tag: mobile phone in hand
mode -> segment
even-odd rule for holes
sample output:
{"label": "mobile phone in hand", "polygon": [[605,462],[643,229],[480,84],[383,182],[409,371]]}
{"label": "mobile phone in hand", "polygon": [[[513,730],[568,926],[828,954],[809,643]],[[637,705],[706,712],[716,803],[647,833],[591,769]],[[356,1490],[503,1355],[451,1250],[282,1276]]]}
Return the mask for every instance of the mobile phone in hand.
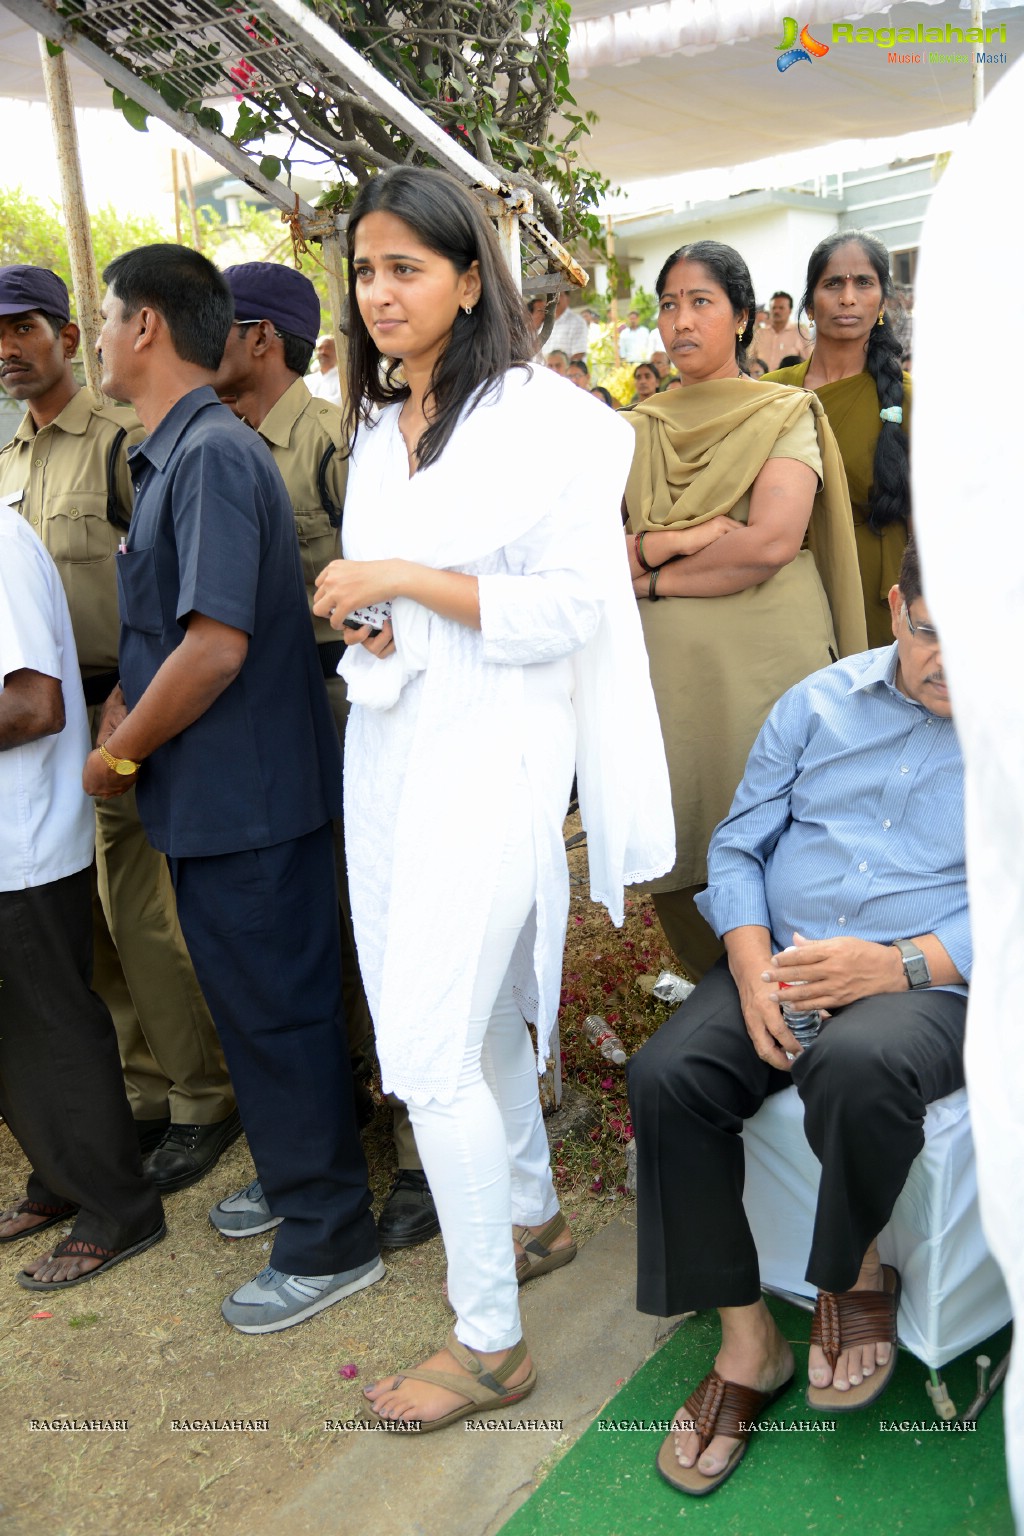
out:
{"label": "mobile phone in hand", "polygon": [[343,621],[343,627],[355,630],[368,625],[375,636],[382,631],[384,623],[390,620],[391,614],[391,603],[387,600],[378,604],[370,604],[352,611]]}

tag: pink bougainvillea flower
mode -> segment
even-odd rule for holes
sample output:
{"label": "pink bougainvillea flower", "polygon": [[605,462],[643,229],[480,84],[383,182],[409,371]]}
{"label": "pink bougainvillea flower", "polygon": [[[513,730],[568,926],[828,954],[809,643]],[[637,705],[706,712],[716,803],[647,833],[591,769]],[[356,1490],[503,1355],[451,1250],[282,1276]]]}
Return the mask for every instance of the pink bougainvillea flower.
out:
{"label": "pink bougainvillea flower", "polygon": [[600,1081],[600,1086],[603,1091],[610,1091],[614,1086],[614,1081],[610,1078],[606,1078]]}
{"label": "pink bougainvillea flower", "polygon": [[601,1192],[604,1187],[604,1182],[602,1177],[598,1175],[592,1182],[590,1186],[591,1192],[596,1194]]}
{"label": "pink bougainvillea flower", "polygon": [[338,1374],[346,1380],[354,1380],[359,1374],[358,1368],[355,1364],[350,1362],[339,1368]]}

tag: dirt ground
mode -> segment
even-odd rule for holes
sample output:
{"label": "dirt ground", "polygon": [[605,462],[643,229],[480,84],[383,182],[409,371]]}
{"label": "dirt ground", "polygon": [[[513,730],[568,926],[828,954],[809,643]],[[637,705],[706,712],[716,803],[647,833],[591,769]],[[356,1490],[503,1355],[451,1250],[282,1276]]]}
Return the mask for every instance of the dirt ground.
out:
{"label": "dirt ground", "polygon": [[[255,1176],[244,1140],[234,1145],[204,1182],[165,1199],[168,1235],[157,1247],[90,1283],[53,1297],[23,1290],[13,1280],[20,1265],[46,1248],[54,1231],[0,1249],[0,1534],[13,1536],[46,1531],[49,1536],[197,1536],[233,1536],[269,1525],[276,1509],[324,1459],[351,1454],[360,1436],[331,1434],[323,1421],[356,1416],[364,1384],[436,1350],[452,1323],[440,1294],[445,1265],[442,1241],[386,1254],[387,1279],[293,1330],[261,1338],[238,1335],[220,1319],[220,1300],[264,1266],[272,1234],[232,1244],[218,1237],[206,1218],[210,1205]],[[626,1195],[623,1147],[630,1131],[621,1069],[610,1067],[584,1042],[580,1026],[587,1012],[611,1014],[629,1050],[636,1048],[666,1014],[637,983],[672,962],[649,902],[635,897],[619,932],[586,895],[584,853],[570,854],[573,886],[561,1021],[563,1072],[571,1095],[592,1101],[587,1130],[551,1136],[562,1205],[581,1244],[615,1214]],[[364,1136],[377,1209],[390,1189],[395,1165],[384,1104]],[[0,1128],[0,1202],[6,1204],[23,1192],[27,1166],[5,1125]],[[100,1421],[94,1430],[49,1430],[35,1425],[52,1420]],[[184,1421],[244,1421],[245,1428],[175,1428]]]}

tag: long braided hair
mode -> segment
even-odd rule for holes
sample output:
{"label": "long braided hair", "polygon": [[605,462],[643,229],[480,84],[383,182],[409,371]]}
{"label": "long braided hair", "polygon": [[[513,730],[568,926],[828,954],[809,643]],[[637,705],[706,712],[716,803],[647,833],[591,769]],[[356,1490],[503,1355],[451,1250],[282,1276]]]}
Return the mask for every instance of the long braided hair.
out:
{"label": "long braided hair", "polygon": [[[909,446],[908,437],[899,423],[882,421],[874,455],[872,486],[869,496],[869,526],[877,533],[897,521],[907,522],[911,512]],[[902,407],[904,402],[902,359],[903,342],[887,309],[880,324],[872,325],[866,349],[866,369],[874,380],[880,408]],[[886,301],[895,302],[895,291],[891,276],[889,252],[882,242],[870,233],[854,229],[837,231],[824,239],[814,248],[809,259],[801,310],[806,311],[824,269],[835,252],[849,243],[858,245],[873,267]]]}

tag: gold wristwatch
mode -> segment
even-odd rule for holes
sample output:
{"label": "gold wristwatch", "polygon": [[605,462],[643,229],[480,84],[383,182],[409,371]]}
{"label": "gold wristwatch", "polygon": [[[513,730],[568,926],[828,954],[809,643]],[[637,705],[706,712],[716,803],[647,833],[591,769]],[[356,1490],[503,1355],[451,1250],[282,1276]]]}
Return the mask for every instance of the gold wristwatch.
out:
{"label": "gold wristwatch", "polygon": [[137,773],[141,765],[127,758],[119,758],[110,753],[105,744],[99,744],[98,749],[104,761],[116,774],[126,777]]}

